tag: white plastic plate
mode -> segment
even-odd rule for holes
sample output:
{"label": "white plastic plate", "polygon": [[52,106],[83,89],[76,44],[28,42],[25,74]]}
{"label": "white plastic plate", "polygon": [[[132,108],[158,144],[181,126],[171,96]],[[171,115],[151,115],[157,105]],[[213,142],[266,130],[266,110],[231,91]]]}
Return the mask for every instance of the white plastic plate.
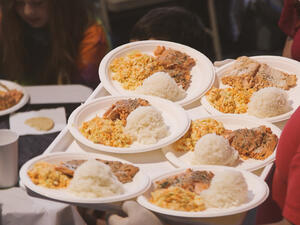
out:
{"label": "white plastic plate", "polygon": [[154,40],[147,40],[145,41],[139,41],[126,44],[116,48],[108,53],[102,60],[99,67],[99,74],[101,82],[105,88],[110,94],[114,96],[125,95],[133,95],[137,94],[133,91],[123,89],[120,83],[117,81],[112,80],[112,73],[109,68],[110,65],[114,59],[124,56],[133,51],[137,50],[143,53],[150,55],[154,55],[153,52],[157,46],[163,46],[167,48],[171,48],[185,53],[191,57],[196,61],[196,65],[192,68],[191,73],[192,77],[190,86],[187,90],[187,95],[183,100],[175,102],[183,106],[187,105],[193,102],[198,99],[202,96],[210,89],[214,82],[215,78],[215,70],[212,63],[205,55],[198,51],[190,47],[180,44],[166,41]]}
{"label": "white plastic plate", "polygon": [[[287,73],[294,74],[297,76],[297,85],[289,90],[287,91],[289,102],[290,100],[292,104],[292,110],[284,114],[272,117],[266,118],[261,118],[264,120],[273,123],[283,121],[289,119],[290,117],[300,104],[300,98],[298,97],[300,94],[300,71],[299,73],[300,64],[298,61],[287,58],[286,57],[262,55],[263,56],[257,56],[249,57],[260,62],[265,63],[272,67]],[[230,86],[222,84],[221,79],[225,71],[236,61],[233,61],[217,69],[217,74],[216,78],[218,82],[218,88],[225,88]],[[201,100],[202,104],[208,112],[214,115],[230,115],[230,113],[226,114],[214,108],[208,101],[205,96]]]}
{"label": "white plastic plate", "polygon": [[[116,153],[133,153],[144,152],[158,149],[174,142],[180,138],[188,129],[190,124],[190,120],[188,116],[186,111],[179,105],[167,100],[160,98],[152,96],[138,95],[133,96],[111,96],[103,97],[90,101],[74,110],[69,118],[68,123],[68,127],[70,131],[74,138],[83,144],[96,150],[107,152]],[[83,123],[93,118],[97,115],[101,117],[107,109],[109,109],[113,104],[119,100],[124,99],[133,99],[135,98],[140,98],[148,100],[151,106],[155,107],[159,111],[160,111],[167,126],[168,126],[170,134],[166,137],[159,140],[156,144],[146,145],[140,144],[135,142],[129,147],[113,147],[95,143],[89,140],[80,133],[79,129]]]}
{"label": "white plastic plate", "polygon": [[[6,115],[12,113],[16,111],[22,107],[27,103],[29,99],[29,95],[25,89],[17,83],[5,80],[0,80],[1,83],[5,85],[10,89],[15,89],[22,92],[23,94],[23,96],[17,104],[9,108],[4,110],[0,110],[0,116]],[[3,91],[7,91],[2,87],[0,85],[0,90]]]}
{"label": "white plastic plate", "polygon": [[174,175],[184,172],[186,168],[175,169],[171,171],[164,173],[152,180],[152,186],[142,195],[137,198],[138,203],[144,207],[150,210],[158,213],[177,217],[196,218],[215,217],[226,216],[236,214],[247,211],[259,205],[264,202],[268,195],[269,191],[267,184],[263,180],[257,176],[247,171],[229,167],[219,166],[198,166],[196,167],[189,167],[195,170],[205,170],[210,171],[216,174],[219,172],[231,170],[236,170],[240,171],[243,175],[247,183],[248,187],[248,202],[236,207],[224,208],[209,208],[203,211],[197,212],[178,211],[164,208],[155,205],[151,203],[148,199],[150,199],[151,193],[154,189],[154,185],[155,181],[163,179],[168,177]]}
{"label": "white plastic plate", "polygon": [[79,197],[70,193],[65,189],[51,189],[36,185],[33,183],[27,174],[27,171],[31,169],[35,163],[41,161],[45,161],[50,163],[54,163],[58,164],[63,161],[76,160],[99,159],[117,161],[130,164],[129,162],[107,155],[102,154],[82,153],[75,153],[62,152],[58,153],[52,153],[39,156],[32,159],[25,163],[22,167],[20,171],[20,177],[21,181],[25,186],[27,188],[41,196],[55,200],[65,202],[67,203],[80,204],[87,207],[97,206],[99,204],[118,202],[133,198],[141,194],[149,188],[150,184],[150,178],[145,174],[140,171],[135,175],[132,182],[123,185],[125,190],[124,194],[107,197],[99,198],[87,198]]}
{"label": "white plastic plate", "polygon": [[[258,118],[242,115],[232,115],[210,116],[204,116],[200,117],[193,114],[191,117],[192,120],[200,119],[201,120],[211,118],[223,123],[225,129],[236,130],[236,129],[249,128],[260,127],[258,126],[264,125],[267,127],[271,128],[272,132],[279,138],[281,133],[280,129],[272,124],[263,120],[257,119]],[[185,167],[194,166],[189,159],[193,152],[189,151],[190,152],[179,152],[173,149],[172,144],[163,148],[162,150],[166,157],[171,163],[177,167]],[[252,171],[259,169],[274,161],[276,153],[276,147],[272,155],[271,155],[264,160],[246,159],[248,160],[241,159],[241,163],[236,166],[236,168]]]}

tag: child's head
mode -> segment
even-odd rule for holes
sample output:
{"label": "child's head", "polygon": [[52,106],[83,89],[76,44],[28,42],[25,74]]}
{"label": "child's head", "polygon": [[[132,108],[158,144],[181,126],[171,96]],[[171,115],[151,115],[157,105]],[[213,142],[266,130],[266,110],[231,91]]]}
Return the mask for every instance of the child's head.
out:
{"label": "child's head", "polygon": [[83,37],[83,34],[90,22],[92,18],[87,0],[0,0],[2,8],[2,19],[0,28],[1,40],[0,64],[5,65],[3,71],[14,79],[18,79],[18,76],[26,76],[29,67],[27,62],[30,57],[32,52],[39,52],[40,48],[34,47],[36,42],[40,43],[44,43],[45,51],[44,57],[45,65],[40,77],[45,77],[40,80],[47,80],[51,79],[55,80],[59,70],[67,71],[69,74],[77,68],[75,68],[77,57],[79,44]]}
{"label": "child's head", "polygon": [[208,36],[202,23],[200,18],[195,14],[181,7],[164,7],[156,8],[151,10],[140,19],[134,26],[131,32],[130,37],[130,41],[143,40],[153,39],[171,41],[187,45],[196,49],[206,54],[207,46]]}
{"label": "child's head", "polygon": [[41,28],[45,26],[48,22],[48,0],[15,0],[15,8],[17,15],[21,18],[30,26],[34,28]]}

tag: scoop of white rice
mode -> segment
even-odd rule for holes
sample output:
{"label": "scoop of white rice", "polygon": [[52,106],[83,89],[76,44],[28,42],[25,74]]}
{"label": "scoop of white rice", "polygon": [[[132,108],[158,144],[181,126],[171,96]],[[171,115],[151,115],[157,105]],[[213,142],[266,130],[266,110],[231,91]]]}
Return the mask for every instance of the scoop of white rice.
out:
{"label": "scoop of white rice", "polygon": [[103,163],[93,159],[90,159],[78,167],[75,171],[73,178],[68,186],[68,190],[72,193],[79,197],[92,198],[105,197],[125,193],[122,185],[111,171],[111,168]]}
{"label": "scoop of white rice", "polygon": [[164,72],[157,72],[152,75],[143,81],[143,85],[137,88],[136,91],[137,93],[156,96],[167,99],[173,101],[178,101],[186,97],[186,92],[180,87],[176,84],[175,80],[171,78],[169,74]]}
{"label": "scoop of white rice", "polygon": [[211,133],[212,134],[207,134],[200,138],[197,142],[195,146],[194,153],[192,159],[192,164],[197,165],[207,164],[208,165],[223,165],[232,166],[236,164],[239,157],[238,151],[237,151],[232,147],[230,145],[228,141],[228,140],[221,136]]}
{"label": "scoop of white rice", "polygon": [[125,132],[132,136],[134,140],[142,144],[152,144],[157,143],[161,139],[165,137],[169,134],[167,125],[165,123],[161,113],[151,106],[147,106],[143,107],[140,106],[129,114],[127,118],[127,123],[125,128]]}
{"label": "scoop of white rice", "polygon": [[286,113],[292,109],[288,100],[288,96],[286,92],[283,90],[279,88],[273,87],[267,87],[253,93],[252,98],[251,96],[250,101],[248,104],[248,111],[247,111],[249,115],[252,115],[260,118],[271,117]]}
{"label": "scoop of white rice", "polygon": [[245,179],[241,172],[237,171],[225,171],[216,173],[212,180],[209,188],[201,192],[201,196],[204,200],[205,204],[207,208],[227,208],[231,207],[238,206],[248,201],[248,187]]}

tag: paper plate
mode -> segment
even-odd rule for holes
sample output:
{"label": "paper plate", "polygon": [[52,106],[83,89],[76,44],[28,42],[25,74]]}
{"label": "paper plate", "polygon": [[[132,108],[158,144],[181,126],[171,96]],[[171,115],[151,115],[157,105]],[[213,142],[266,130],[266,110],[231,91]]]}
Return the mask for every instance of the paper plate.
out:
{"label": "paper plate", "polygon": [[[232,115],[210,116],[205,116],[199,117],[193,114],[191,117],[192,120],[200,119],[201,120],[211,118],[223,123],[225,129],[234,130],[244,128],[252,128],[264,125],[271,128],[272,132],[277,135],[278,139],[280,137],[281,131],[279,128],[270,123],[263,120],[258,119],[254,117],[239,115]],[[179,152],[173,149],[172,145],[161,148],[165,156],[171,163],[177,167],[185,167],[194,166],[189,159],[189,155],[194,154],[191,151],[187,152]],[[236,166],[236,168],[245,170],[252,171],[259,169],[274,161],[276,153],[276,147],[272,155],[264,160],[260,160],[250,159],[245,160],[241,159],[241,163]]]}
{"label": "paper plate", "polygon": [[[291,102],[292,110],[284,114],[272,117],[264,118],[260,118],[266,121],[273,123],[283,121],[289,119],[290,117],[300,104],[300,98],[298,97],[300,94],[300,75],[299,68],[300,64],[298,61],[284,57],[278,56],[272,56],[265,55],[261,56],[254,56],[249,58],[259,61],[257,62],[265,63],[270,66],[279,70],[293,74],[297,75],[297,85],[286,92],[288,93],[288,98]],[[214,115],[231,115],[229,113],[225,113],[221,112],[213,107],[209,102],[205,95],[201,100],[202,104],[208,112]],[[230,86],[222,85],[221,79],[225,71],[236,61],[233,61],[217,69],[217,74],[216,78],[218,82],[219,88],[225,88]],[[232,116],[236,114],[231,114]]]}
{"label": "paper plate", "polygon": [[116,48],[108,53],[102,60],[99,67],[99,73],[101,82],[105,88],[110,94],[114,96],[125,95],[135,95],[135,92],[123,89],[119,82],[112,80],[112,73],[109,68],[110,65],[114,59],[124,56],[132,51],[137,50],[143,53],[150,55],[154,55],[153,52],[157,46],[163,46],[167,48],[171,48],[185,53],[191,57],[196,61],[196,65],[191,69],[192,81],[190,86],[187,90],[187,95],[183,100],[175,102],[183,106],[187,105],[193,102],[198,99],[202,96],[210,89],[214,82],[215,78],[215,70],[210,60],[204,55],[198,51],[190,47],[180,44],[166,41],[152,40],[147,40],[145,41],[139,41],[126,44]]}
{"label": "paper plate", "polygon": [[[179,139],[188,129],[190,124],[190,120],[185,110],[179,105],[167,100],[160,98],[152,96],[138,95],[133,96],[112,96],[102,97],[91,101],[75,109],[69,118],[68,123],[68,127],[74,138],[83,144],[96,150],[114,153],[133,153],[144,152],[158,149],[165,146],[170,144]],[[165,122],[169,129],[170,134],[166,137],[161,139],[155,144],[145,145],[134,143],[129,147],[113,147],[94,143],[83,136],[79,130],[83,123],[93,118],[97,115],[101,117],[106,110],[112,106],[116,101],[124,99],[133,99],[136,98],[140,98],[148,100],[151,105],[161,112]]]}
{"label": "paper plate", "polygon": [[231,170],[240,171],[243,175],[247,183],[248,187],[248,202],[236,207],[224,208],[209,208],[203,211],[197,212],[193,212],[179,211],[163,208],[155,205],[148,201],[151,195],[150,193],[154,190],[154,182],[161,179],[184,172],[186,168],[177,169],[164,173],[157,177],[153,179],[151,187],[142,195],[137,198],[138,203],[144,207],[154,212],[166,215],[178,217],[194,218],[198,218],[217,217],[226,216],[236,214],[247,211],[261,204],[268,197],[269,191],[267,184],[263,180],[257,176],[247,171],[229,167],[219,166],[199,166],[195,167],[188,167],[194,170],[208,170],[216,174],[219,172]]}
{"label": "paper plate", "polygon": [[99,198],[85,198],[76,196],[70,193],[66,190],[60,189],[52,189],[39,186],[34,184],[31,180],[27,174],[27,171],[32,168],[35,163],[39,161],[45,161],[51,163],[59,163],[63,161],[73,160],[77,160],[84,159],[82,160],[93,159],[99,159],[115,161],[119,161],[125,163],[132,164],[128,162],[111,156],[102,154],[72,153],[63,152],[59,153],[52,153],[39,156],[32,159],[25,163],[22,167],[20,171],[20,178],[22,183],[31,191],[43,197],[67,203],[80,204],[85,206],[90,207],[96,204],[100,204],[118,202],[133,198],[141,194],[150,187],[150,178],[145,174],[140,171],[135,175],[132,182],[123,185],[125,190],[124,194],[107,197]]}
{"label": "paper plate", "polygon": [[[10,89],[15,89],[22,92],[23,94],[23,96],[17,104],[9,108],[4,110],[0,110],[0,116],[6,115],[16,111],[22,107],[27,103],[29,99],[29,95],[25,89],[17,83],[5,80],[0,80],[0,84],[1,83],[5,85]],[[5,91],[5,89],[4,88],[0,86],[0,90]]]}

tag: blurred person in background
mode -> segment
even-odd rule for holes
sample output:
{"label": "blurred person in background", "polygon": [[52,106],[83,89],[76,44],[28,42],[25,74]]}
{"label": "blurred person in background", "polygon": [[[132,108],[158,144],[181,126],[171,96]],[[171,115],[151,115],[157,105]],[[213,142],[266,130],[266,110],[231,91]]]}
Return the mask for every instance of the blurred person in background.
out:
{"label": "blurred person in background", "polygon": [[212,58],[213,56],[210,40],[209,31],[206,29],[201,20],[196,14],[182,7],[176,6],[172,6],[168,7],[161,7],[152,9],[136,22],[131,31],[130,36],[130,41],[149,40],[162,40],[175,42],[186,45],[195,49],[201,52],[207,56],[207,57]]}
{"label": "blurred person in background", "polygon": [[2,17],[0,23],[0,78],[5,79],[12,80],[24,85],[53,84],[75,83],[89,86],[93,88],[99,84],[98,66],[101,60],[110,48],[108,37],[100,21],[95,18],[86,0],[1,0],[2,10]]}
{"label": "blurred person in background", "polygon": [[[265,202],[258,208],[257,213],[256,224],[275,225],[285,225],[300,224],[300,193],[299,189],[300,181],[300,140],[298,135],[300,128],[300,106],[298,108],[287,122],[283,130],[279,140],[276,152],[276,158],[275,165],[269,175],[267,181],[270,187],[270,194],[266,202]],[[286,57],[300,61],[300,0],[285,0],[281,15],[279,22],[279,27],[287,36],[286,42],[283,51],[282,55]]]}
{"label": "blurred person in background", "polygon": [[300,29],[299,31],[300,25],[300,1],[298,0],[284,0],[284,5],[279,22],[279,26],[282,31],[287,35],[287,37],[283,51],[282,55],[286,57],[294,59],[300,61]]}
{"label": "blurred person in background", "polygon": [[270,170],[270,176],[266,179],[270,187],[270,194],[268,200],[258,207],[256,224],[273,225],[300,225],[300,193],[299,189],[300,183],[300,141],[299,137],[300,125],[300,107],[299,106],[287,122],[282,132],[277,146],[275,166],[271,172]]}

